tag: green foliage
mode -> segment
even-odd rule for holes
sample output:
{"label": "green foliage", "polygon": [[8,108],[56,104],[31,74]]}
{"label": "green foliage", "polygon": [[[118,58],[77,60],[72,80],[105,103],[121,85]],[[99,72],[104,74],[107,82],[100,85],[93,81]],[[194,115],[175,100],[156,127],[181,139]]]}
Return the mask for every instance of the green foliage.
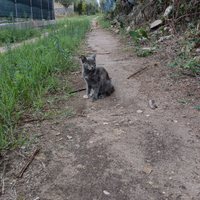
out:
{"label": "green foliage", "polygon": [[109,28],[111,26],[111,22],[106,20],[106,15],[102,15],[98,17],[97,20],[99,24],[100,24],[102,28]]}
{"label": "green foliage", "polygon": [[147,34],[145,30],[141,29],[136,30],[138,31],[129,31],[129,35],[134,38],[136,43],[138,42],[137,39],[142,37],[142,36],[148,39],[149,39]]}
{"label": "green foliage", "polygon": [[[66,72],[74,69],[72,57],[79,45],[82,38],[84,38],[90,24],[89,20],[83,20],[77,21],[66,20],[62,21],[59,21],[52,29],[49,33],[49,35],[37,40],[33,43],[28,43],[12,51],[11,52],[10,45],[7,46],[8,51],[3,54],[0,54],[0,151],[16,147],[27,141],[27,139],[23,134],[18,136],[14,134],[15,126],[22,115],[25,107],[33,106],[37,110],[43,106],[45,94],[49,91],[58,90],[59,83],[56,79],[56,73],[58,77],[62,72]],[[50,112],[44,115],[49,116]],[[55,30],[59,29],[59,31]]]}
{"label": "green foliage", "polygon": [[200,110],[200,106],[196,105],[195,106],[196,109]]}
{"label": "green foliage", "polygon": [[10,27],[8,26],[7,28],[3,29],[0,30],[0,45],[2,45],[9,42],[17,42],[31,38],[36,37],[42,36],[41,35],[41,31],[40,31],[37,29],[24,29],[26,28],[21,29],[14,27]]}
{"label": "green foliage", "polygon": [[164,33],[164,26],[161,26],[161,29],[163,35]]}
{"label": "green foliage", "polygon": [[146,57],[150,55],[151,53],[152,55],[152,50],[150,49],[148,50],[141,50],[136,53],[137,56],[142,57]]}
{"label": "green foliage", "polygon": [[196,57],[194,57],[194,58],[190,60],[183,64],[183,67],[186,69],[190,69],[194,71],[194,73],[198,73],[196,74],[200,73],[200,59]]}
{"label": "green foliage", "polygon": [[121,20],[120,22],[120,27],[123,28],[124,28],[123,22]]}

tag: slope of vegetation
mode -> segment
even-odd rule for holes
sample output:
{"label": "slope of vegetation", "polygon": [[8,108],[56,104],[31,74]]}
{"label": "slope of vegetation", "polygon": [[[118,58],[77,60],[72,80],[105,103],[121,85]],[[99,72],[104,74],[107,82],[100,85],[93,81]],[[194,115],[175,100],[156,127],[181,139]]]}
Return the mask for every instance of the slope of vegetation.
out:
{"label": "slope of vegetation", "polygon": [[[35,43],[25,44],[21,47],[11,51],[9,43],[7,47],[8,51],[5,53],[0,55],[0,151],[13,148],[26,142],[26,138],[22,132],[20,136],[14,135],[17,123],[26,108],[32,106],[36,109],[42,107],[45,94],[49,91],[56,91],[60,83],[59,76],[61,74],[74,69],[74,63],[72,57],[72,55],[76,53],[77,48],[81,41],[84,37],[90,25],[90,21],[85,19],[79,21],[65,20],[60,21],[49,33],[49,35],[44,37],[44,39],[38,39]],[[66,84],[61,90],[69,91]],[[59,31],[55,31],[58,29],[59,27]]]}

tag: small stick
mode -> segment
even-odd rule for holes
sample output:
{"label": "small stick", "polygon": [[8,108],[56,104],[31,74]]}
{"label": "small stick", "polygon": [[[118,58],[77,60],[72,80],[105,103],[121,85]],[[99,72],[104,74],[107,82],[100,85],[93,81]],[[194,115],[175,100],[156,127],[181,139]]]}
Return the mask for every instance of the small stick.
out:
{"label": "small stick", "polygon": [[94,53],[101,54],[110,54],[110,52],[84,52],[90,54]]}
{"label": "small stick", "polygon": [[80,88],[82,89],[75,90],[70,92],[69,94],[76,93],[77,92],[86,90],[86,88]]}
{"label": "small stick", "polygon": [[142,71],[148,67],[147,65],[146,67],[145,67],[134,73],[127,78],[128,79]]}
{"label": "small stick", "polygon": [[23,174],[29,165],[32,161],[36,155],[40,150],[41,149],[36,149],[36,151],[34,153],[29,159],[25,165],[18,174],[17,177],[17,178],[21,178],[23,175]]}

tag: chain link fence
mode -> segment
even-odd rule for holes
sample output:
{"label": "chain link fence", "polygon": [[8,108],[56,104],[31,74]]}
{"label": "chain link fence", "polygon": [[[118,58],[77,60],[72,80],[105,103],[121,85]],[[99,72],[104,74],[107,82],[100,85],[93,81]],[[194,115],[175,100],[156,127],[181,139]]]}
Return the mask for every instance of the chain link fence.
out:
{"label": "chain link fence", "polygon": [[43,20],[43,19],[47,20],[51,20],[55,19],[54,10],[54,4],[53,0],[0,0],[0,18],[6,18],[10,17],[17,18],[22,18],[38,20]]}

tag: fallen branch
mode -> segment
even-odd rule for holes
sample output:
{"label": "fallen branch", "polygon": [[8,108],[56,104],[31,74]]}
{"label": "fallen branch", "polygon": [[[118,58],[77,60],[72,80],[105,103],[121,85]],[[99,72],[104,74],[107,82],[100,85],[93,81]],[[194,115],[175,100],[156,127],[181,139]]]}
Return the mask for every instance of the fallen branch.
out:
{"label": "fallen branch", "polygon": [[27,123],[31,122],[38,121],[40,122],[45,120],[45,118],[41,118],[43,119],[35,119],[25,120],[19,123],[20,124]]}
{"label": "fallen branch", "polygon": [[84,52],[90,54],[96,53],[99,54],[110,54],[110,52]]}
{"label": "fallen branch", "polygon": [[25,165],[18,174],[17,177],[17,178],[21,178],[23,175],[23,174],[27,168],[33,160],[36,155],[40,150],[41,149],[36,149],[36,151],[34,153],[29,159]]}
{"label": "fallen branch", "polygon": [[128,79],[142,71],[148,67],[147,65],[146,67],[145,67],[134,73],[128,77],[126,78]]}
{"label": "fallen branch", "polygon": [[80,88],[82,89],[75,90],[70,92],[69,94],[70,94],[82,91],[86,90],[86,88]]}

